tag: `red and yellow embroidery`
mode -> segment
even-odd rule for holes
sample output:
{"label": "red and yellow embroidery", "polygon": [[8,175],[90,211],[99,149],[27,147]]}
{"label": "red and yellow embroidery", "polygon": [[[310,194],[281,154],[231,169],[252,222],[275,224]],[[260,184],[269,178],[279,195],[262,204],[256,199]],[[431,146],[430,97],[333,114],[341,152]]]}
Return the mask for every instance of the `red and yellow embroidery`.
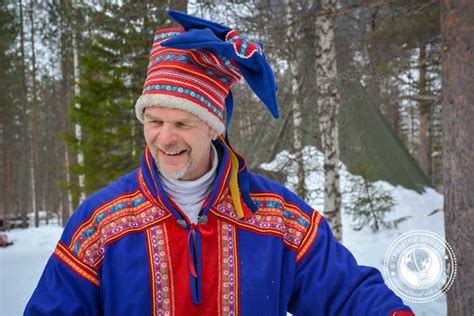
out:
{"label": "red and yellow embroidery", "polygon": [[214,215],[227,220],[241,227],[264,234],[270,234],[282,237],[285,244],[296,251],[299,248],[302,241],[311,225],[311,220],[309,216],[292,203],[285,201],[281,196],[270,193],[251,193],[252,201],[259,204],[259,210],[255,213],[251,213],[251,219],[239,219],[232,202],[229,197],[219,205],[216,206],[216,210],[210,209]]}
{"label": "red and yellow embroidery", "polygon": [[130,233],[141,231],[171,216],[171,214],[164,210],[153,205],[138,191],[121,196],[95,210],[91,216],[78,227],[69,245],[69,249],[79,258],[85,263],[90,266],[96,268],[101,264],[106,246],[111,243]]}
{"label": "red and yellow embroidery", "polygon": [[79,276],[88,281],[92,283],[98,287],[101,285],[100,284],[97,273],[95,270],[85,264],[80,260],[72,253],[69,250],[62,242],[59,242],[56,247],[54,254],[55,256],[72,270],[76,272]]}
{"label": "red and yellow embroidery", "polygon": [[172,268],[170,260],[170,256],[169,245],[166,227],[163,225],[158,225],[148,229],[146,232],[150,267],[151,274],[152,308],[152,315],[173,315],[175,310],[174,305],[174,292],[172,272]]}
{"label": "red and yellow embroidery", "polygon": [[239,315],[239,304],[238,300],[239,294],[239,278],[237,256],[236,233],[235,226],[224,221],[218,221],[218,249],[219,253],[218,264],[219,277],[218,288],[218,309],[219,315]]}
{"label": "red and yellow embroidery", "polygon": [[310,230],[307,233],[305,237],[301,243],[299,248],[297,252],[296,262],[298,263],[304,256],[306,254],[313,243],[317,235],[318,229],[319,231],[319,226],[323,218],[322,215],[315,211],[314,211],[312,215]]}

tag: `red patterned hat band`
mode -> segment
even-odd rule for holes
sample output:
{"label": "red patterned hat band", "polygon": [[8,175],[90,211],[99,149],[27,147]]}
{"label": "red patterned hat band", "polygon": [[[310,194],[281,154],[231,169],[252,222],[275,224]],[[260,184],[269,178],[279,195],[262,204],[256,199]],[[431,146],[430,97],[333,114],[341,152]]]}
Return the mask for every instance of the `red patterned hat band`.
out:
{"label": "red patterned hat band", "polygon": [[214,53],[205,49],[194,49],[186,50],[163,47],[161,43],[185,32],[184,29],[177,28],[156,30],[154,38],[154,43],[150,55],[147,76],[144,86],[143,93],[136,103],[136,116],[143,124],[143,112],[146,107],[161,106],[185,110],[199,117],[220,134],[225,131],[224,116],[225,100],[230,90],[242,77],[238,67],[232,59]]}

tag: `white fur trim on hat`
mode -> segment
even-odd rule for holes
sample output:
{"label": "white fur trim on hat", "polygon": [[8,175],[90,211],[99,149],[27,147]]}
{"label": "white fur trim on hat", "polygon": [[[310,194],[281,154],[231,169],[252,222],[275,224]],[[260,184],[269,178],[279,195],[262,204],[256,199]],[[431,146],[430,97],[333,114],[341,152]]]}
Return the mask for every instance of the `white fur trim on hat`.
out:
{"label": "white fur trim on hat", "polygon": [[219,134],[224,133],[225,127],[222,121],[217,117],[209,112],[200,105],[193,102],[187,99],[165,94],[148,94],[146,95],[141,95],[135,105],[136,116],[141,123],[144,123],[144,109],[147,107],[165,107],[174,108],[187,111],[197,116],[205,122]]}

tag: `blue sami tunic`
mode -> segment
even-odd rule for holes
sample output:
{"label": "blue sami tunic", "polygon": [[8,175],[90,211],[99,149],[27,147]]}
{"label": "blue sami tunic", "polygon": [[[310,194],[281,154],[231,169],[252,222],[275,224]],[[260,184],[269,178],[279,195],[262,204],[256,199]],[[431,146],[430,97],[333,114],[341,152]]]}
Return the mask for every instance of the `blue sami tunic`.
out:
{"label": "blue sami tunic", "polygon": [[385,285],[380,273],[375,268],[359,266],[350,252],[335,240],[325,219],[316,211],[283,186],[252,173],[248,176],[250,197],[258,208],[249,219],[239,219],[229,194],[230,162],[228,150],[222,143],[216,141],[220,162],[215,187],[203,205],[200,217],[206,219],[200,224],[191,224],[174,203],[165,196],[150,151],[146,148],[139,168],[89,197],[71,217],[25,310],[25,315],[265,315],[286,315],[286,311],[299,315],[413,315],[408,307]]}

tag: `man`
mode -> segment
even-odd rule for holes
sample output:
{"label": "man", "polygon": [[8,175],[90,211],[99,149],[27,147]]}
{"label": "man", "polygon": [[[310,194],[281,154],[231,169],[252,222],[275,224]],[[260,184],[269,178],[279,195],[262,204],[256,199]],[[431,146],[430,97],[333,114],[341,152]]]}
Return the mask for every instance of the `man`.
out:
{"label": "man", "polygon": [[[226,27],[171,10],[170,15],[184,27],[156,31],[143,94],[136,103],[137,118],[144,123],[144,133],[147,145],[139,168],[89,197],[71,217],[57,246],[25,311],[26,315],[46,314],[65,315],[286,315],[287,311],[299,315],[413,315],[408,307],[386,287],[379,272],[373,268],[358,266],[350,252],[335,240],[325,219],[286,188],[248,171],[244,159],[233,150],[225,134],[232,112],[231,88],[243,77],[274,115],[278,115],[273,74],[259,46]],[[224,125],[224,108],[227,108],[227,121]]]}

